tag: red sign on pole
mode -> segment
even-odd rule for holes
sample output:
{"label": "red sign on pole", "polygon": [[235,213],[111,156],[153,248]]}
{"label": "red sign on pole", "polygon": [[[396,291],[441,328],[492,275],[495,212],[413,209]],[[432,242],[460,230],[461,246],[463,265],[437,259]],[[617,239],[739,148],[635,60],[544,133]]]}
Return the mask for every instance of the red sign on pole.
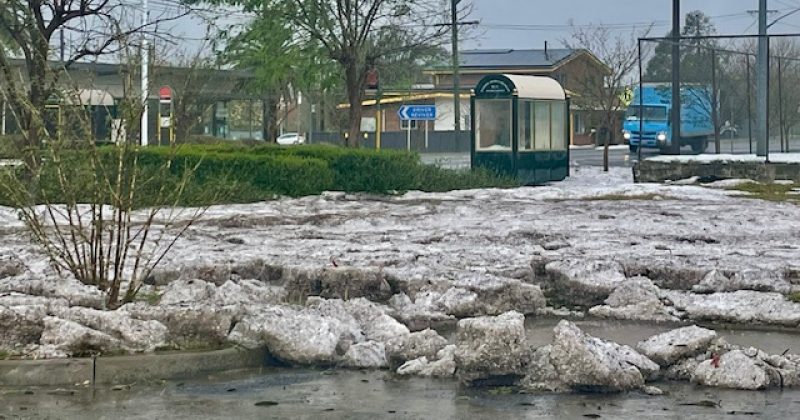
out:
{"label": "red sign on pole", "polygon": [[161,101],[171,101],[172,97],[172,89],[168,86],[164,86],[159,89],[159,97]]}

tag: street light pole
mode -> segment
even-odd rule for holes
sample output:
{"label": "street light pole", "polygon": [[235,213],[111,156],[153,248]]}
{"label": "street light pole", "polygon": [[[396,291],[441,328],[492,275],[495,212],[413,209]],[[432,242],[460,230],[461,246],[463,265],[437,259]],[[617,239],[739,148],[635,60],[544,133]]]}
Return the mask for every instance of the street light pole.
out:
{"label": "street light pole", "polygon": [[148,145],[149,139],[149,109],[148,105],[149,93],[149,48],[146,35],[144,31],[149,22],[148,0],[142,0],[142,28],[143,30],[141,48],[141,84],[143,107],[140,125],[140,144],[144,146]]}
{"label": "street light pole", "polygon": [[454,97],[453,101],[454,111],[454,141],[457,146],[459,143],[461,128],[461,110],[460,87],[460,62],[458,48],[458,26],[459,26],[457,10],[457,6],[460,0],[451,0],[451,14],[452,36],[452,55],[453,77],[453,93]]}

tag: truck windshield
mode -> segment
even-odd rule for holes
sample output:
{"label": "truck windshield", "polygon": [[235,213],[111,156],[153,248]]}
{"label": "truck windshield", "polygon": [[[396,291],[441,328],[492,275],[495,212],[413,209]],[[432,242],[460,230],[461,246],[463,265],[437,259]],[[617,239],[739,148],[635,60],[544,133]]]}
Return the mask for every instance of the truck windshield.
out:
{"label": "truck windshield", "polygon": [[[626,118],[630,120],[638,120],[640,115],[643,115],[643,119],[647,121],[667,121],[667,108],[662,106],[645,106],[647,105],[641,107],[635,106],[630,107],[626,113]],[[639,112],[641,108],[641,112]]]}

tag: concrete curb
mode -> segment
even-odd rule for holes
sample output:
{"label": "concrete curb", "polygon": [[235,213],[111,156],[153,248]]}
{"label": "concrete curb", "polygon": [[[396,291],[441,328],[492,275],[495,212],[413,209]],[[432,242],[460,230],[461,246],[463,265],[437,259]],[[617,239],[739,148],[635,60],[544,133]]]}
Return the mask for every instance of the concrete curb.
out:
{"label": "concrete curb", "polygon": [[251,350],[236,348],[230,348],[216,351],[191,353],[176,353],[107,357],[97,358],[94,367],[92,358],[38,360],[0,361],[0,386],[20,387],[33,386],[60,386],[81,384],[87,381],[91,382],[94,376],[95,384],[128,384],[160,380],[179,379],[209,373],[265,366],[268,357],[265,349]]}

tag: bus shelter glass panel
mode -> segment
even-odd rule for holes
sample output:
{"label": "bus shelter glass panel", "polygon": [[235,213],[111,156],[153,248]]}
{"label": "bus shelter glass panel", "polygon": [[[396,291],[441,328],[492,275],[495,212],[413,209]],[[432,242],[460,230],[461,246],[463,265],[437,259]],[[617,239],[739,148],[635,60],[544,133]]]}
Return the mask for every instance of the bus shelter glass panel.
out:
{"label": "bus shelter glass panel", "polygon": [[567,150],[568,148],[569,139],[567,115],[567,105],[565,101],[551,102],[551,122],[552,134],[551,149],[560,151]]}
{"label": "bus shelter glass panel", "polygon": [[512,102],[509,100],[481,100],[476,102],[476,150],[481,151],[506,150],[511,150],[512,140]]}
{"label": "bus shelter glass panel", "polygon": [[519,151],[530,151],[534,150],[534,101],[525,101],[521,100],[519,103]]}
{"label": "bus shelter glass panel", "polygon": [[551,122],[551,109],[550,102],[542,101],[535,101],[535,117],[534,127],[535,137],[534,146],[536,151],[542,151],[551,150],[551,135],[552,131]]}

